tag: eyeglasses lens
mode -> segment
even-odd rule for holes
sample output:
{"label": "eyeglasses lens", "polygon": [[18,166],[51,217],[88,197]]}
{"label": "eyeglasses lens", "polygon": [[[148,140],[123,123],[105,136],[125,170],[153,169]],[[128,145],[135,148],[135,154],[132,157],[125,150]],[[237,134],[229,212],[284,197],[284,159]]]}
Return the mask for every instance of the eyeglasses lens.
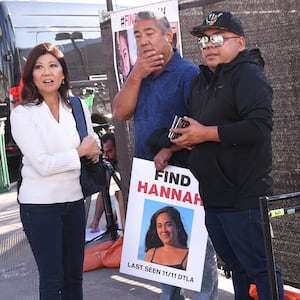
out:
{"label": "eyeglasses lens", "polygon": [[207,36],[202,36],[202,37],[198,39],[198,44],[200,48],[200,50],[202,50],[208,46],[209,41],[211,41],[212,44],[217,47],[221,47],[224,43],[224,39],[222,35],[220,34],[215,34],[209,37]]}

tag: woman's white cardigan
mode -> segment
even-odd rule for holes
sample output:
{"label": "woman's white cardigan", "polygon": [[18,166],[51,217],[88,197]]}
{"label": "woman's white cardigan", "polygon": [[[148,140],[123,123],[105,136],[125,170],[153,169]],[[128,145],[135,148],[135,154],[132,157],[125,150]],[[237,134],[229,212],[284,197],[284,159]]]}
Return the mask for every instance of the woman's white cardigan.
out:
{"label": "woman's white cardigan", "polygon": [[[55,120],[48,106],[45,102],[39,105],[20,105],[12,110],[10,118],[12,134],[15,141],[23,155],[22,182],[18,198],[20,203],[33,204],[46,204],[70,202],[76,201],[83,198],[79,179],[80,175],[80,160],[76,148],[80,145],[80,140],[71,108],[69,108],[60,101],[59,112],[59,123]],[[92,126],[90,114],[86,105],[82,102],[87,123],[87,126],[89,135],[95,135]]]}

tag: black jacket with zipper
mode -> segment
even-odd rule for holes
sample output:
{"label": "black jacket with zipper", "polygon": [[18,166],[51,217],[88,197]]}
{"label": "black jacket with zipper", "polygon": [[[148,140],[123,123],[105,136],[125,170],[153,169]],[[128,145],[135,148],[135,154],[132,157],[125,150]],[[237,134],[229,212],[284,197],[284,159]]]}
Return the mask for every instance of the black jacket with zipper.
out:
{"label": "black jacket with zipper", "polygon": [[258,63],[261,59],[259,50],[255,52],[246,50],[240,53],[231,63],[219,65],[213,74],[206,66],[200,66],[201,72],[193,84],[189,100],[188,116],[207,126],[218,126],[218,131],[221,142],[205,142],[194,146],[189,159],[189,167],[194,175],[199,181],[199,190],[206,210],[217,211],[235,211],[259,207],[259,197],[272,194],[272,179],[270,175],[272,167],[272,150],[271,143],[272,119],[272,89],[263,71],[263,66]]}

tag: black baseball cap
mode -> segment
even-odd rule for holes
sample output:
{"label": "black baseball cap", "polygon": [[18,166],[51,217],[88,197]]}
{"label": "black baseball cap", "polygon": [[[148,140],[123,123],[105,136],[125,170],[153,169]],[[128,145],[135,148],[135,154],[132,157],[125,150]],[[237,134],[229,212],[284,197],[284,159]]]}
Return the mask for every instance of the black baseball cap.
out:
{"label": "black baseball cap", "polygon": [[238,34],[240,36],[244,36],[244,32],[243,27],[240,21],[228,11],[212,11],[204,20],[202,24],[202,25],[197,26],[193,27],[192,31],[190,33],[195,36],[197,37],[201,37],[204,33],[206,31],[209,29],[214,29],[212,28],[220,29]]}

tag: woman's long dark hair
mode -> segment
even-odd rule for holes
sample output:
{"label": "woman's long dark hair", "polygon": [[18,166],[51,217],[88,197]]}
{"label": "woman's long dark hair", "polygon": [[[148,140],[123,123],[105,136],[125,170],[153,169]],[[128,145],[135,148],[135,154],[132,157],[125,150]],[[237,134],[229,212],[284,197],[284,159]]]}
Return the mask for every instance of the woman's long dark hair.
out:
{"label": "woman's long dark hair", "polygon": [[145,238],[145,252],[152,248],[157,248],[163,246],[163,244],[159,237],[157,233],[157,229],[156,222],[158,216],[162,213],[167,213],[175,223],[178,233],[178,240],[180,244],[184,247],[187,247],[187,239],[188,237],[186,231],[182,222],[180,214],[178,210],[171,206],[167,206],[160,209],[153,214],[150,221],[150,225]]}
{"label": "woman's long dark hair", "polygon": [[50,54],[54,56],[58,60],[62,67],[64,76],[64,81],[58,90],[64,102],[69,105],[68,99],[70,86],[70,77],[66,62],[64,58],[64,54],[54,45],[50,43],[43,43],[35,46],[29,53],[25,64],[23,69],[22,76],[23,85],[22,90],[22,98],[23,104],[41,104],[44,100],[41,94],[40,94],[33,81],[33,70],[36,62],[39,57],[46,54]]}

